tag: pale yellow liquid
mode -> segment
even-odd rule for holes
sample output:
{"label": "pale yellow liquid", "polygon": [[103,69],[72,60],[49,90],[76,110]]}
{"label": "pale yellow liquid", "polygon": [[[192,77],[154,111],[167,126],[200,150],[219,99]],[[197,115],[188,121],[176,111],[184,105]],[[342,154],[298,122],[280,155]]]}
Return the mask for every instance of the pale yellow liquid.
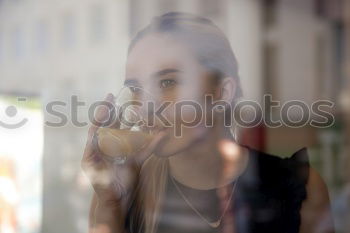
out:
{"label": "pale yellow liquid", "polygon": [[124,129],[99,128],[97,132],[99,150],[106,156],[111,157],[109,158],[124,156],[128,156],[133,155],[139,152],[144,148],[145,148],[152,138],[152,136],[146,133],[138,131],[132,131]]}

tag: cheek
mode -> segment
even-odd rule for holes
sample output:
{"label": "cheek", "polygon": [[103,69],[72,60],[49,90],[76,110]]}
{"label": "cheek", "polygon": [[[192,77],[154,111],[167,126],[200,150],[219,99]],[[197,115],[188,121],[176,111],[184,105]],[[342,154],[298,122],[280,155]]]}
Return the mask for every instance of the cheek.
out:
{"label": "cheek", "polygon": [[180,100],[176,102],[171,104],[164,110],[163,115],[172,123],[171,128],[192,128],[202,124],[200,123],[204,122],[206,113],[205,112],[206,110],[203,103],[200,102],[202,101],[192,100]]}
{"label": "cheek", "polygon": [[177,128],[182,126],[191,128],[197,125],[201,125],[204,121],[207,114],[206,112],[208,109],[204,107],[205,105],[205,96],[212,93],[212,87],[208,87],[208,86],[201,82],[200,85],[197,85],[197,90],[187,90],[188,86],[185,84],[180,85],[175,88],[160,94],[157,98],[159,102],[157,104],[158,109],[167,106],[162,112],[162,115],[171,123],[171,127]]}

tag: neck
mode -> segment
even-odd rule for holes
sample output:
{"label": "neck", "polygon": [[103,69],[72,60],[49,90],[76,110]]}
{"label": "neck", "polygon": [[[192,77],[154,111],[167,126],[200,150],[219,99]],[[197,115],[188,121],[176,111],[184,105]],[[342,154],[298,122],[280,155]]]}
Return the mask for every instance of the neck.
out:
{"label": "neck", "polygon": [[[238,177],[244,169],[247,163],[248,156],[247,149],[238,145],[232,140],[232,136],[228,129],[216,130],[212,129],[208,133],[204,139],[185,151],[169,158],[170,173],[177,181],[192,188],[203,190],[213,189],[227,185]],[[223,142],[228,142],[229,140],[231,145],[237,148],[234,159],[227,157],[222,149]]]}

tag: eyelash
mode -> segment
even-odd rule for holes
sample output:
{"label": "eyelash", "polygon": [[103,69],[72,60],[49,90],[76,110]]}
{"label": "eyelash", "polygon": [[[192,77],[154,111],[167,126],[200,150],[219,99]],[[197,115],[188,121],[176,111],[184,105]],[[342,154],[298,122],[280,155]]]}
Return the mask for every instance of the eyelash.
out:
{"label": "eyelash", "polygon": [[[165,80],[160,80],[160,81],[159,85],[161,89],[165,89],[170,88],[177,84],[177,82],[175,80],[171,79],[163,79]],[[130,86],[128,87],[131,92],[135,94],[139,93],[142,90],[138,87],[132,86]]]}
{"label": "eyelash", "polygon": [[[161,80],[160,83],[160,88],[164,89],[169,88],[177,84],[178,83],[174,80],[170,79],[163,79],[165,80]],[[170,81],[170,85],[169,83]]]}
{"label": "eyelash", "polygon": [[130,85],[129,90],[133,93],[138,93],[140,90],[140,88],[131,86]]}

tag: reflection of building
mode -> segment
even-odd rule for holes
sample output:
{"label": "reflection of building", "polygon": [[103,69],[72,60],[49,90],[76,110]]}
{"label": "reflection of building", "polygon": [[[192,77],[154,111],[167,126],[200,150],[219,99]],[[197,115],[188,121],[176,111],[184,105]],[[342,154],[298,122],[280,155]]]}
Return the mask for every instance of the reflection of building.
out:
{"label": "reflection of building", "polygon": [[15,194],[17,194],[15,178],[15,172],[14,165],[13,161],[0,156],[0,232],[4,232],[15,233],[17,228],[16,221],[16,206],[17,202]]}
{"label": "reflection of building", "polygon": [[42,176],[43,132],[43,115],[40,107],[40,103],[33,100],[17,105],[16,108],[15,116],[10,117],[8,105],[17,103],[17,97],[0,95],[0,117],[2,125],[5,123],[9,126],[13,126],[25,119],[23,126],[7,128],[2,126],[0,128],[0,200],[0,232],[14,232],[18,233],[27,232],[34,233],[39,231],[41,223],[42,195]]}
{"label": "reflection of building", "polygon": [[[99,1],[0,1],[0,71],[1,83],[0,92],[5,93],[18,93],[18,95],[37,95],[45,104],[50,101],[57,100],[66,101],[67,107],[58,107],[70,117],[70,96],[74,94],[79,96],[79,101],[88,101],[99,100],[108,92],[116,92],[123,76],[123,61],[125,57],[128,37],[128,1],[115,1],[111,0]],[[44,178],[43,223],[42,232],[86,232],[87,223],[88,201],[92,190],[87,186],[80,194],[75,180],[80,170],[80,161],[85,141],[87,127],[74,127],[70,124],[58,128],[45,127],[44,166]],[[78,120],[87,120],[87,108],[79,107],[81,111],[78,116]],[[55,122],[59,120],[46,112],[45,119]]]}
{"label": "reflection of building", "polygon": [[[347,80],[346,83],[346,87],[343,91],[347,96],[347,101],[345,101],[346,106],[344,106],[346,109],[346,117],[347,131],[346,136],[350,135],[350,83],[350,44],[345,44],[347,45],[346,50],[346,54],[344,59],[343,68]],[[345,28],[346,26],[345,32],[346,36],[345,37],[345,41],[350,41],[350,2],[346,0],[345,15]],[[347,138],[346,144],[347,148],[347,151],[349,154],[350,150],[350,139],[348,136]],[[347,174],[348,180],[349,183],[350,181],[350,173]],[[350,164],[350,158],[347,163]]]}
{"label": "reflection of building", "polygon": [[[340,1],[309,1],[267,0],[264,11],[265,21],[264,26],[265,30],[264,51],[264,91],[272,94],[275,98],[284,102],[290,100],[301,100],[310,106],[314,102],[320,100],[328,100],[336,103],[331,113],[338,114],[339,91],[344,81],[340,66],[342,57],[343,44],[341,6]],[[285,127],[274,129],[269,129],[267,134],[269,143],[268,147],[277,153],[287,155],[301,146],[309,146],[316,156],[312,157],[315,163],[323,163],[319,167],[327,181],[334,186],[338,181],[334,178],[340,176],[339,171],[343,160],[342,153],[333,151],[332,147],[339,147],[340,135],[340,125],[336,124],[330,129],[324,130],[306,126],[296,129]],[[272,112],[275,119],[279,117],[279,112]],[[312,113],[309,119],[315,119]],[[317,145],[322,145],[319,149]]]}
{"label": "reflection of building", "polygon": [[[155,15],[175,10],[197,13],[211,18],[227,33],[240,65],[240,74],[246,98],[261,101],[263,93],[272,93],[274,98],[284,101],[292,99],[302,100],[309,104],[320,98],[337,102],[338,92],[342,87],[343,79],[339,68],[341,53],[342,28],[336,4],[339,0],[233,0],[129,0],[50,1],[17,1],[1,0],[0,5],[0,76],[4,85],[0,86],[0,91],[8,93],[33,93],[41,97],[44,103],[54,100],[70,101],[70,96],[76,94],[88,103],[101,98],[108,92],[116,92],[122,81],[126,50],[129,38]],[[87,204],[91,193],[87,186],[83,191],[77,188],[76,179],[79,169],[79,164],[86,137],[86,127],[75,127],[70,124],[57,128],[45,127],[43,232],[86,232],[88,208]],[[322,144],[319,138],[327,138],[331,135],[339,136],[339,131],[322,132],[322,137],[318,136],[320,132],[308,127],[298,129],[281,128],[267,131],[268,150],[280,154],[287,155],[304,145],[324,155],[322,159],[315,158],[315,163],[321,162],[323,174],[331,185],[339,180],[333,179],[337,175],[338,166],[324,161],[334,162],[334,156],[328,155],[324,151],[336,154],[328,147],[321,150],[315,145]],[[78,120],[87,120],[87,104],[79,109]],[[71,117],[70,104],[56,108]],[[46,113],[45,119],[56,122],[60,120]]]}

